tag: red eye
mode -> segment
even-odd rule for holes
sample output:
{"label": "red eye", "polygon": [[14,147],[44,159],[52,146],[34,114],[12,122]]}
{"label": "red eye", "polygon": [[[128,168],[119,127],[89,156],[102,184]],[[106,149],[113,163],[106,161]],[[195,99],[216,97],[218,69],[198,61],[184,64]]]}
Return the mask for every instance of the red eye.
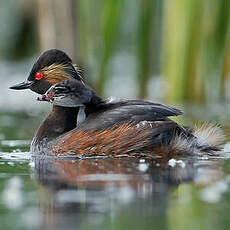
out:
{"label": "red eye", "polygon": [[43,75],[42,72],[37,72],[35,76],[36,79],[38,80],[42,79]]}

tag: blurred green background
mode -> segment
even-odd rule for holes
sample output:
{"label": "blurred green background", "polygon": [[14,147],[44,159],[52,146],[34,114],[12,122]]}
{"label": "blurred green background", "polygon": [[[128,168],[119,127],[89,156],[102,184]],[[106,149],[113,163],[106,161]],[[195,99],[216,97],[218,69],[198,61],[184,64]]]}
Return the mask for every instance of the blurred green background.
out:
{"label": "blurred green background", "polygon": [[[162,98],[170,103],[190,102],[188,103],[215,103],[228,99],[228,89],[230,70],[230,0],[103,0],[1,0],[0,11],[0,56],[1,60],[19,61],[39,55],[42,51],[52,48],[56,48],[64,50],[73,58],[74,62],[80,63],[87,71],[85,78],[101,95],[107,96],[112,94],[123,97],[156,98]],[[26,66],[29,72],[30,66]]]}

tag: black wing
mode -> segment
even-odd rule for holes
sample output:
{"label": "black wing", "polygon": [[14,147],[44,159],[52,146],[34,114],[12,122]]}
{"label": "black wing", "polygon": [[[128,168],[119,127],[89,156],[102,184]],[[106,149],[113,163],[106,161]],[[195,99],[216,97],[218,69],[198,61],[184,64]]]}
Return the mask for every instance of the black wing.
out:
{"label": "black wing", "polygon": [[157,103],[147,101],[139,100],[123,100],[115,102],[106,102],[101,104],[97,106],[95,112],[89,114],[85,121],[78,127],[86,130],[99,130],[109,128],[115,125],[118,125],[126,123],[130,123],[135,125],[142,121],[169,121],[169,116],[174,116],[181,115],[182,111],[178,109],[172,107]]}

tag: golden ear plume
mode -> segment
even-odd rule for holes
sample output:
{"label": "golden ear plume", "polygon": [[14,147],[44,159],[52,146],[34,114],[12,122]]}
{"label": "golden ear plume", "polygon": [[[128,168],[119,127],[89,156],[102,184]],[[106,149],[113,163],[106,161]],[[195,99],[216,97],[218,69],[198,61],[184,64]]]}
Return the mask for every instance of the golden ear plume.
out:
{"label": "golden ear plume", "polygon": [[43,76],[44,74],[44,79],[52,85],[62,81],[65,80],[71,79],[71,75],[66,71],[68,68],[68,66],[63,64],[53,64],[47,67],[44,67],[42,70]]}

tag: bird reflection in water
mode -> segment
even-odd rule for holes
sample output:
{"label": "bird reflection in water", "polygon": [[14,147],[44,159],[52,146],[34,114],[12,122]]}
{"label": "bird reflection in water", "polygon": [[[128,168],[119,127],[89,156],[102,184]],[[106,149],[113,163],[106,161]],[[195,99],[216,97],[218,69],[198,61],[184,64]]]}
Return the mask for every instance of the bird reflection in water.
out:
{"label": "bird reflection in water", "polygon": [[[132,229],[138,229],[144,224],[145,229],[150,229],[153,225],[159,228],[165,228],[167,215],[168,199],[170,192],[175,189],[182,183],[190,183],[199,178],[199,171],[204,176],[205,161],[199,161],[192,159],[188,160],[164,159],[152,159],[127,157],[125,158],[108,158],[74,159],[46,158],[36,157],[34,160],[34,174],[40,185],[40,208],[43,215],[43,229],[62,229],[68,225],[68,229],[76,229],[77,225],[86,227],[93,226],[99,229],[108,229],[117,222],[124,221],[123,225],[115,229],[121,229],[125,226],[132,226]],[[213,171],[212,178],[221,176],[215,170],[216,166],[209,163],[208,171]],[[209,178],[205,176],[206,183]]]}

